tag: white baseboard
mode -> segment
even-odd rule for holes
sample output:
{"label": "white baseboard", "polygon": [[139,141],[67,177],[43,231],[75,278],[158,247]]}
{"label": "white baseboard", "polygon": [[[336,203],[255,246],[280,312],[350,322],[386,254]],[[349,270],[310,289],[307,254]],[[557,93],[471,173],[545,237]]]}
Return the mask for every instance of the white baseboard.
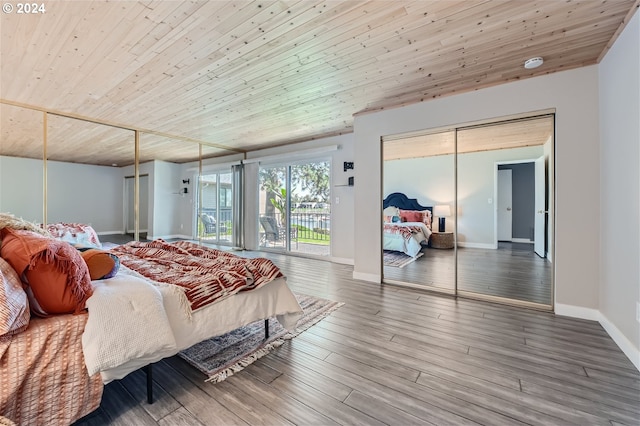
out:
{"label": "white baseboard", "polygon": [[599,322],[605,330],[618,346],[640,372],[640,349],[635,347],[633,343],[612,323],[599,311],[600,317]]}
{"label": "white baseboard", "polygon": [[[140,228],[139,233],[148,233],[148,229],[141,229]],[[136,231],[134,230],[128,230],[123,233],[132,234]],[[122,230],[117,233],[123,234]]]}
{"label": "white baseboard", "polygon": [[561,315],[576,318],[588,320],[597,321],[600,319],[600,313],[597,309],[587,308],[572,305],[568,305],[556,303],[554,309],[556,315]]}
{"label": "white baseboard", "polygon": [[634,346],[632,342],[612,323],[598,310],[594,309],[561,304],[556,303],[555,308],[556,315],[562,315],[577,318],[596,321],[600,324],[622,351],[630,360],[640,372],[640,350]]}
{"label": "white baseboard", "polygon": [[336,263],[348,265],[354,265],[354,259],[350,258],[332,257],[331,260],[334,263]]}
{"label": "white baseboard", "polygon": [[489,243],[482,243],[462,242],[457,242],[457,245],[460,247],[474,248],[487,249],[497,249],[497,245],[496,245]]}
{"label": "white baseboard", "polygon": [[519,243],[534,244],[534,241],[524,238],[512,238],[511,242],[515,243]]}
{"label": "white baseboard", "polygon": [[108,231],[96,232],[98,236],[103,235],[114,235],[112,234],[120,235],[124,235],[124,232],[121,230],[117,230],[119,231]]}
{"label": "white baseboard", "polygon": [[375,274],[363,273],[354,271],[352,275],[353,279],[354,279],[371,282],[376,283],[381,283],[382,278],[380,274]]}

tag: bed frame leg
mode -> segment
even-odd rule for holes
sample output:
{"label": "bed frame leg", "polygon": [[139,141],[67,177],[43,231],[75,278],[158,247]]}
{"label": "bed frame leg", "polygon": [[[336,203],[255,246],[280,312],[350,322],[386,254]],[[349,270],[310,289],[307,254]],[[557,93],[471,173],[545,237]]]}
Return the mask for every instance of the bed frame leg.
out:
{"label": "bed frame leg", "polygon": [[265,328],[265,339],[266,341],[269,337],[269,320],[268,318],[264,320]]}
{"label": "bed frame leg", "polygon": [[153,394],[152,373],[152,364],[148,364],[148,365],[144,367],[145,372],[146,374],[147,396],[147,402],[150,404],[154,403],[153,402]]}

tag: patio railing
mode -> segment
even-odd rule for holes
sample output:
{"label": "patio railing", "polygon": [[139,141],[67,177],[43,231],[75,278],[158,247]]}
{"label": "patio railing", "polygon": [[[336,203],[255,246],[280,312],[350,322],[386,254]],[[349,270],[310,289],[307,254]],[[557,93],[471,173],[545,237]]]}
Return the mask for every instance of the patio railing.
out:
{"label": "patio railing", "polygon": [[[330,214],[325,212],[290,212],[291,227],[296,227],[297,232],[291,233],[292,237],[299,241],[303,240],[308,243],[316,242],[325,244],[330,241]],[[281,213],[274,213],[267,215],[261,214],[261,216],[268,216],[274,218],[279,227],[284,228],[285,226]],[[261,229],[261,232],[265,230]]]}

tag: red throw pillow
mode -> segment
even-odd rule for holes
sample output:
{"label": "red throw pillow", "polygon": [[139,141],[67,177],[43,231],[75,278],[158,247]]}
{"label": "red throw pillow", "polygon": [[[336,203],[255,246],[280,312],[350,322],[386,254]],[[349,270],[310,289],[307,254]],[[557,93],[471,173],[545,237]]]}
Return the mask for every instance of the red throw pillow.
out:
{"label": "red throw pillow", "polygon": [[423,222],[423,215],[421,211],[416,211],[400,210],[400,215],[402,223],[403,222]]}
{"label": "red throw pillow", "polygon": [[16,271],[27,286],[26,291],[29,296],[29,302],[34,313],[41,316],[46,316],[54,314],[79,313],[85,308],[85,303],[92,293],[92,289],[89,271],[87,266],[79,252],[68,243],[45,237],[34,232],[4,228],[1,233],[2,239],[0,254]]}

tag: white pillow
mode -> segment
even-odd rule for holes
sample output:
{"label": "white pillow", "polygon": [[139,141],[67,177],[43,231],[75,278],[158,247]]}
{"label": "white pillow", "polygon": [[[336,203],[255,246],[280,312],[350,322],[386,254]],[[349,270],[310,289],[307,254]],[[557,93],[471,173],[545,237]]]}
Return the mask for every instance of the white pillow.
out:
{"label": "white pillow", "polygon": [[383,210],[383,216],[399,216],[400,214],[399,210],[397,207],[393,206],[389,206]]}

